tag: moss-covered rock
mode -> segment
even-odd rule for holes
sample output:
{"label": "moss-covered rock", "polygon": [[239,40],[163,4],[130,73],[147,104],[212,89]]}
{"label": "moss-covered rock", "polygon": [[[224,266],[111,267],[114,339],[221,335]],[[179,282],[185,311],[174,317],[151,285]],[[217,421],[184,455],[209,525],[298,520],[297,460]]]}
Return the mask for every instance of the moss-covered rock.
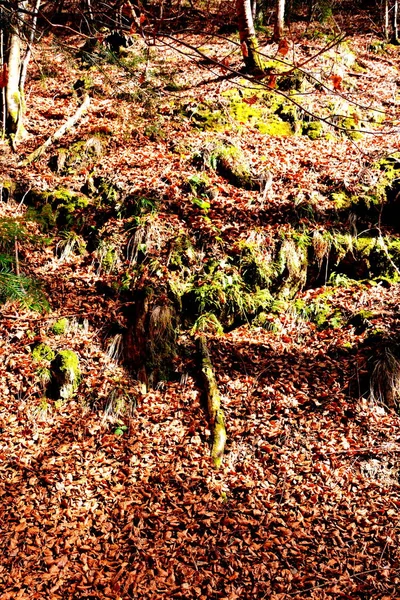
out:
{"label": "moss-covered rock", "polygon": [[0,179],[0,201],[5,202],[9,200],[13,195],[17,188],[16,184],[13,180],[4,178],[5,179]]}
{"label": "moss-covered rock", "polygon": [[323,125],[321,121],[312,121],[308,123],[304,123],[303,126],[302,132],[303,134],[308,136],[310,139],[315,140],[321,138],[323,134]]}
{"label": "moss-covered rock", "polygon": [[81,374],[78,355],[74,352],[70,350],[62,350],[57,354],[55,358],[51,363],[51,380],[49,386],[49,396],[58,399],[64,400],[70,398],[75,394],[81,378]]}
{"label": "moss-covered rock", "polygon": [[357,116],[350,116],[341,120],[340,125],[344,130],[345,135],[351,139],[356,141],[362,139],[363,135],[362,130],[364,126]]}
{"label": "moss-covered rock", "polygon": [[277,258],[276,267],[278,287],[277,292],[277,298],[280,300],[287,300],[293,298],[296,293],[303,288],[307,280],[308,256],[308,249],[312,242],[310,236],[306,233],[300,233],[294,232],[292,235],[283,240]]}
{"label": "moss-covered rock", "polygon": [[183,106],[182,111],[185,116],[189,117],[194,127],[201,130],[206,131],[222,132],[231,128],[226,117],[220,108],[217,107],[213,104],[208,102],[198,103],[191,101]]}
{"label": "moss-covered rock", "polygon": [[31,356],[34,362],[47,361],[53,361],[55,357],[55,352],[49,346],[44,343],[39,343],[33,348]]}
{"label": "moss-covered rock", "polygon": [[236,187],[248,189],[254,189],[257,185],[249,165],[243,152],[237,147],[233,145],[222,145],[217,147],[216,147],[211,157],[211,162],[215,167],[218,173],[225,178]]}
{"label": "moss-covered rock", "polygon": [[[35,189],[31,190],[26,196],[26,200],[33,205],[39,216],[43,221],[47,220],[49,228],[54,221],[59,226],[70,226],[79,224],[82,219],[84,209],[88,207],[90,201],[88,197],[82,193],[62,187],[47,191]],[[49,206],[49,208],[44,207]]]}
{"label": "moss-covered rock", "polygon": [[66,332],[68,325],[69,322],[67,318],[60,318],[57,322],[53,324],[52,328],[52,332],[56,335],[62,335]]}

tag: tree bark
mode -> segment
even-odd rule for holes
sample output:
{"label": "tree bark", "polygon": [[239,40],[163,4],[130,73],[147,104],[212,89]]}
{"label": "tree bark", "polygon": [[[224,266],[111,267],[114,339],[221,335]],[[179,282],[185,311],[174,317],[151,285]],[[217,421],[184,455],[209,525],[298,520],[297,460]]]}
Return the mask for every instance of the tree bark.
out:
{"label": "tree bark", "polygon": [[[27,19],[37,13],[28,11],[29,5],[28,0],[8,3],[6,12],[1,6],[2,21],[0,38],[1,48],[0,54],[2,73],[2,87],[1,124],[3,135],[9,135],[15,151],[18,142],[24,137],[25,132],[23,120],[25,110],[24,87],[27,64],[29,60],[28,44],[24,43],[24,30]],[[25,61],[21,58],[25,47]]]}
{"label": "tree bark", "polygon": [[246,68],[250,73],[257,73],[264,72],[264,68],[263,61],[258,49],[258,43],[255,31],[252,13],[252,7],[251,0],[236,0],[236,7],[240,40],[242,53]]}
{"label": "tree bark", "polygon": [[278,42],[283,37],[284,31],[284,24],[285,4],[285,0],[277,0],[276,9],[276,17],[274,29],[274,41]]}
{"label": "tree bark", "polygon": [[392,39],[392,43],[397,44],[399,43],[398,26],[398,0],[394,1],[393,9],[392,28],[393,28]]}

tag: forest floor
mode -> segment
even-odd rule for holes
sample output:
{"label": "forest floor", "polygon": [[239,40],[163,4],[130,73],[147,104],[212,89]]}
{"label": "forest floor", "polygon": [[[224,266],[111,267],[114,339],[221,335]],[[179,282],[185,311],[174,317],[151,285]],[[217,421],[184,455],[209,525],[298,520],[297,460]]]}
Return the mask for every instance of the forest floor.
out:
{"label": "forest floor", "polygon": [[[121,58],[98,50],[93,59],[75,56],[83,39],[46,36],[35,51],[27,85],[26,137],[15,154],[1,142],[1,252],[17,257],[20,271],[42,285],[50,309],[35,313],[31,304],[9,299],[0,307],[0,599],[247,599],[400,599],[400,418],[395,409],[400,387],[400,368],[396,356],[399,333],[399,218],[386,208],[378,190],[390,167],[382,163],[400,149],[399,47],[381,44],[374,32],[352,33],[338,46],[322,51],[333,40],[330,26],[298,24],[291,33],[287,56],[273,44],[263,46],[270,57],[304,64],[306,87],[290,98],[298,104],[296,117],[271,120],[287,134],[269,135],[261,126],[272,95],[284,99],[274,115],[290,110],[275,82],[244,79],[236,37],[189,36],[165,37],[148,51],[141,39]],[[168,295],[173,288],[184,304],[172,377],[147,390],[122,359],[124,334],[129,323],[133,290],[150,283]],[[214,470],[210,456],[210,427],[205,409],[194,340],[200,330],[206,333],[225,412],[228,440],[222,468]],[[83,378],[73,399],[64,402],[46,397],[48,362],[33,360],[32,351],[40,343],[78,353]],[[211,159],[218,144],[238,148],[249,172],[268,179],[268,189],[234,185]],[[26,166],[19,164],[72,114],[86,90],[92,98],[86,115],[36,162]],[[59,188],[87,194],[89,204],[45,213],[35,198]],[[383,372],[393,385],[393,404],[386,407],[378,392],[370,393],[370,378],[391,352],[393,370]],[[324,123],[315,136],[306,134],[317,115],[339,126],[339,130]],[[267,310],[255,300],[275,275]],[[354,198],[373,198],[358,213]],[[67,320],[63,331],[53,327],[62,317]],[[287,261],[278,274],[278,260]],[[294,293],[286,283],[298,284]]]}

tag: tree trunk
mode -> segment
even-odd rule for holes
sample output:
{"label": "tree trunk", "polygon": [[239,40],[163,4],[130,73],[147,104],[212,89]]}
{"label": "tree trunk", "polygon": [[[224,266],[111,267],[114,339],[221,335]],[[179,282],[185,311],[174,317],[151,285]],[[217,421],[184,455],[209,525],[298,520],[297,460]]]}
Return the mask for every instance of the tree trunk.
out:
{"label": "tree trunk", "polygon": [[395,0],[393,6],[392,26],[393,30],[392,35],[392,43],[397,44],[399,43],[398,28],[398,0]]}
{"label": "tree trunk", "polygon": [[385,0],[384,3],[384,31],[385,39],[388,40],[389,38],[389,0]]}
{"label": "tree trunk", "polygon": [[255,31],[252,13],[252,5],[251,0],[236,0],[236,6],[240,39],[243,58],[248,71],[252,73],[260,73],[264,71],[263,61],[258,49],[258,43]]}
{"label": "tree trunk", "polygon": [[[19,141],[24,137],[25,132],[23,120],[25,110],[24,87],[27,68],[30,56],[30,47],[33,42],[36,28],[37,14],[40,4],[40,0],[36,0],[31,10],[28,0],[15,1],[8,3],[7,10],[0,6],[0,45],[1,89],[0,124],[2,131],[2,135],[8,135],[11,139],[14,151]],[[25,28],[29,32],[26,39],[25,34]],[[30,26],[26,27],[28,19]]]}
{"label": "tree trunk", "polygon": [[285,0],[277,0],[276,9],[276,17],[274,29],[274,41],[279,41],[283,37],[284,31],[284,24],[285,4]]}

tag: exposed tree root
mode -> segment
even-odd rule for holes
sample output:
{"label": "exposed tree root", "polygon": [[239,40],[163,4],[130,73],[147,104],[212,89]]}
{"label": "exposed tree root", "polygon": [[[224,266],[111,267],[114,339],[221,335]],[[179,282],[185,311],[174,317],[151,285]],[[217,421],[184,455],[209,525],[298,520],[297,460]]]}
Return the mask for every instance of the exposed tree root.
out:
{"label": "exposed tree root", "polygon": [[219,468],[222,464],[224,450],[226,442],[226,430],[225,426],[224,413],[221,407],[221,399],[214,372],[207,346],[206,337],[203,335],[198,338],[198,347],[201,363],[201,370],[206,392],[208,414],[210,419],[212,435],[212,445],[211,454],[215,468]]}
{"label": "exposed tree root", "polygon": [[18,166],[26,166],[39,159],[46,150],[48,148],[56,141],[61,138],[64,134],[76,124],[86,111],[90,103],[90,96],[86,95],[84,98],[82,103],[74,114],[51,136],[39,147],[34,151],[23,161]]}

